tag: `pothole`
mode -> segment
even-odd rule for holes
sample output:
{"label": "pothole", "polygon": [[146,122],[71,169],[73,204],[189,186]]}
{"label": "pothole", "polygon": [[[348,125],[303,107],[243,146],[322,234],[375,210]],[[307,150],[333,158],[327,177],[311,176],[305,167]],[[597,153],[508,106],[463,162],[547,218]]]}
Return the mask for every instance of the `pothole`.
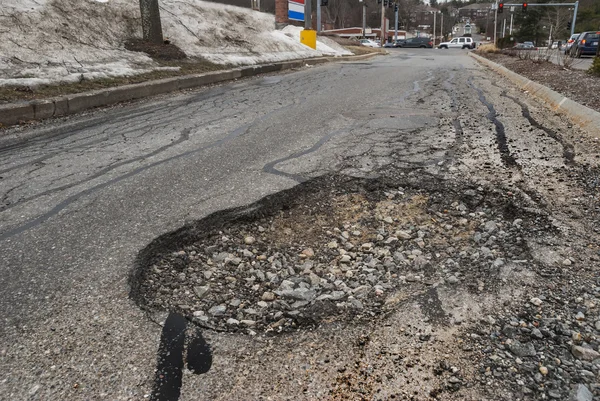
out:
{"label": "pothole", "polygon": [[545,217],[523,213],[513,195],[498,191],[446,182],[427,177],[415,177],[399,180],[360,180],[337,176],[315,179],[264,199],[248,207],[218,213],[187,227],[158,239],[141,252],[132,283],[132,295],[141,306],[151,311],[166,310],[179,312],[200,326],[216,330],[248,333],[267,332],[277,333],[337,320],[357,321],[374,318],[398,306],[394,300],[399,290],[424,290],[432,285],[464,286],[471,291],[494,291],[502,270],[513,261],[531,259],[522,233],[546,229]]}

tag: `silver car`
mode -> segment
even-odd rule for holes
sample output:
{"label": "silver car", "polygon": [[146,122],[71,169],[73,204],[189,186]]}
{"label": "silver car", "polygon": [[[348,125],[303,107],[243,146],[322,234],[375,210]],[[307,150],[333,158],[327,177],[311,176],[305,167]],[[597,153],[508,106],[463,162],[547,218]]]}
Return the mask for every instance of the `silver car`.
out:
{"label": "silver car", "polygon": [[564,54],[568,54],[572,46],[576,43],[577,39],[580,35],[580,33],[578,33],[571,35],[571,36],[564,46]]}

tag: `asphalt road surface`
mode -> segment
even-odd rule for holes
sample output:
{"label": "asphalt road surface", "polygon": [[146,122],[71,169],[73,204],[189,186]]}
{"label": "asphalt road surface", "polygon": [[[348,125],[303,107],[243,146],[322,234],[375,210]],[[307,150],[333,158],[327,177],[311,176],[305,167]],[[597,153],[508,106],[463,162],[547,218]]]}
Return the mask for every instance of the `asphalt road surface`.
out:
{"label": "asphalt road surface", "polygon": [[[563,157],[564,143],[548,137],[548,132],[563,133],[566,142],[583,134],[480,66],[463,51],[392,49],[392,54],[361,62],[342,62],[249,79],[113,107],[0,132],[0,269],[1,359],[0,400],[134,400],[152,398],[161,334],[161,317],[147,316],[129,297],[129,275],[138,252],[157,237],[223,209],[244,205],[325,173],[338,173],[361,177],[377,176],[391,163],[442,177],[461,175],[479,183],[508,182],[534,186],[549,197],[561,192],[566,180],[546,182],[548,169],[568,166],[569,158]],[[329,333],[326,328],[273,338],[206,331],[204,335],[212,350],[212,367],[207,374],[195,375],[185,368],[179,400],[330,399],[360,399],[358,393],[331,393],[344,369],[333,363],[351,362],[343,351],[364,328],[358,327]],[[413,307],[408,315],[396,315],[388,322],[369,324],[369,330],[424,320]],[[315,378],[314,359],[342,350],[335,361]],[[402,384],[417,400],[430,394],[413,382]],[[454,397],[473,400],[481,395],[476,385]],[[393,334],[371,332],[372,341],[388,341]],[[374,383],[365,399],[377,399],[378,387]],[[532,129],[523,107],[540,123]],[[362,356],[374,360],[381,357],[366,351]],[[498,137],[498,118],[505,128]],[[480,302],[466,297],[465,304]]]}

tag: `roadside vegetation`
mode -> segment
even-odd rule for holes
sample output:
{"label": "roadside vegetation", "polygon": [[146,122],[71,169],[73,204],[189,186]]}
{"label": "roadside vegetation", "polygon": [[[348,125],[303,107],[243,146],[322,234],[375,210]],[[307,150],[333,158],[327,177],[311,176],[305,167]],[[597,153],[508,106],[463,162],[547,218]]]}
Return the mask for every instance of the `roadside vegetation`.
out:
{"label": "roadside vegetation", "polygon": [[69,83],[60,83],[49,85],[40,85],[35,87],[23,86],[6,86],[0,87],[0,104],[17,101],[41,99],[67,95],[120,86],[139,83],[147,81],[187,75],[204,73],[228,68],[227,66],[217,65],[204,60],[186,61],[163,61],[159,63],[162,67],[167,67],[168,69],[155,70],[145,73],[128,76],[87,80],[82,77],[81,81]]}
{"label": "roadside vegetation", "polygon": [[593,75],[600,77],[600,56],[597,55],[594,60],[591,67],[590,68],[589,72]]}

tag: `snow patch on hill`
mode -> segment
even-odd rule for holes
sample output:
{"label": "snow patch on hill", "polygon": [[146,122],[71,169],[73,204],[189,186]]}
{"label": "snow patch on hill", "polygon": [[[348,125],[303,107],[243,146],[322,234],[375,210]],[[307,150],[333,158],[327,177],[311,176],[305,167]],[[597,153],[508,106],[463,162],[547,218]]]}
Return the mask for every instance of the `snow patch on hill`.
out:
{"label": "snow patch on hill", "polygon": [[[145,54],[126,50],[124,44],[127,39],[141,37],[141,24],[138,0],[0,0],[0,85],[35,85],[138,74],[162,68]],[[202,58],[218,64],[235,65],[247,65],[318,56],[348,54],[345,50],[320,42],[316,51],[299,43],[299,34],[274,30],[274,16],[242,8],[197,0],[160,0],[161,16],[164,36],[184,51],[188,56]]]}
{"label": "snow patch on hill", "polygon": [[[352,55],[353,53],[349,51],[330,38],[319,36],[317,38],[317,46],[316,50],[324,55],[335,56]],[[299,42],[300,40],[300,34],[303,28],[296,26],[289,25],[283,28],[281,32],[282,32],[287,36]]]}

